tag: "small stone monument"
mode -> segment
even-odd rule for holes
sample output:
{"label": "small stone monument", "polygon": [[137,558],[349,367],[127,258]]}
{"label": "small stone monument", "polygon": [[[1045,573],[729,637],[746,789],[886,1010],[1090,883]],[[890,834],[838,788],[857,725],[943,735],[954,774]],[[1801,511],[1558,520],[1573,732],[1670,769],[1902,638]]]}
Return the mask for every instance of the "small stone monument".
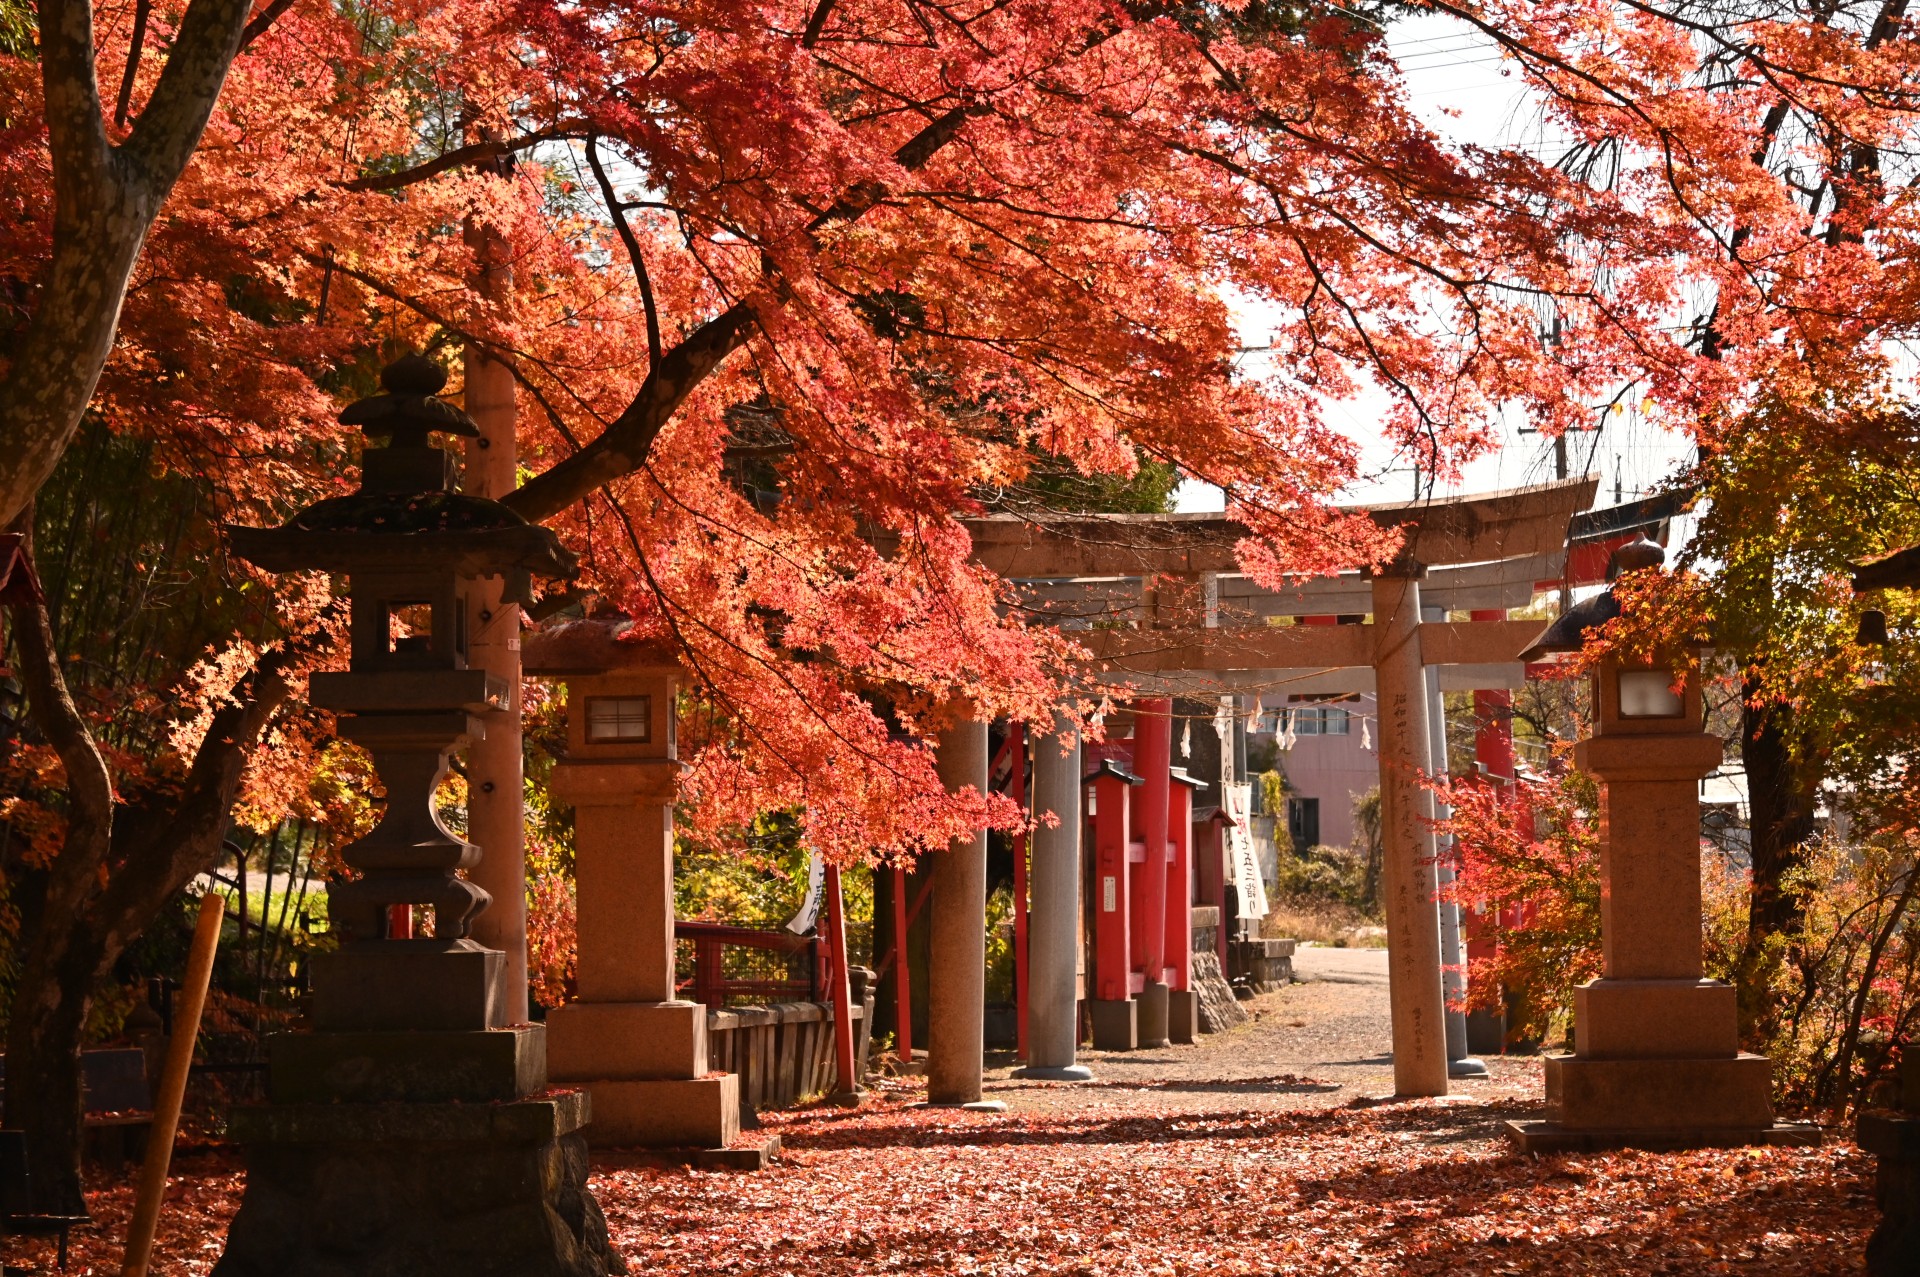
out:
{"label": "small stone monument", "polygon": [[[1601,780],[1601,902],[1604,975],[1575,990],[1576,1052],[1545,1057],[1546,1121],[1508,1122],[1511,1139],[1528,1152],[1818,1142],[1813,1128],[1773,1122],[1770,1060],[1738,1050],[1735,988],[1703,977],[1698,782],[1721,763],[1722,742],[1704,731],[1700,678],[1675,653],[1641,666],[1603,659],[1593,677],[1594,733],[1576,747],[1576,764]],[[1571,608],[1543,632],[1522,660],[1580,651],[1587,632],[1621,613],[1612,588]],[[1660,567],[1665,551],[1645,538],[1616,549],[1608,573]]]}
{"label": "small stone monument", "polygon": [[552,1077],[584,1086],[592,1096],[593,1120],[585,1133],[593,1145],[721,1149],[740,1133],[738,1075],[708,1070],[707,1007],[675,998],[673,804],[680,771],[675,736],[675,699],[680,671],[672,653],[623,638],[632,622],[618,615],[572,621],[529,637],[522,650],[527,674],[564,680],[568,702],[566,755],[553,770],[552,794],[574,806],[577,891],[577,999],[548,1015]]}
{"label": "small stone monument", "polygon": [[[312,1031],[269,1038],[268,1104],[236,1108],[230,1130],[247,1151],[247,1188],[216,1271],[221,1277],[421,1277],[432,1274],[594,1277],[622,1269],[586,1183],[585,1092],[548,1089],[544,1028],[498,1024],[504,956],[469,939],[470,924],[489,898],[459,874],[480,852],[441,824],[433,799],[452,752],[483,732],[477,713],[504,700],[506,689],[484,671],[466,668],[465,591],[476,577],[506,575],[508,597],[526,599],[531,576],[569,576],[574,562],[554,537],[495,502],[455,492],[453,458],[430,441],[430,433],[476,434],[465,414],[436,398],[446,374],[427,358],[409,355],[383,370],[385,393],[351,405],[340,418],[388,444],[366,449],[360,491],[314,504],[280,529],[227,528],[235,552],[269,571],[325,571],[350,578],[350,669],[311,677],[312,703],[340,713],[339,733],[369,750],[387,794],[379,826],[342,853],[355,878],[329,885],[329,915],[339,950],[313,960]],[[423,910],[432,916],[430,937],[394,923]]]}
{"label": "small stone monument", "polygon": [[1857,1121],[1857,1143],[1864,1150],[1877,1156],[1876,1201],[1884,1217],[1868,1241],[1865,1258],[1868,1277],[1920,1277],[1920,1051],[1909,1043],[1900,1064],[1898,1110],[1864,1112]]}

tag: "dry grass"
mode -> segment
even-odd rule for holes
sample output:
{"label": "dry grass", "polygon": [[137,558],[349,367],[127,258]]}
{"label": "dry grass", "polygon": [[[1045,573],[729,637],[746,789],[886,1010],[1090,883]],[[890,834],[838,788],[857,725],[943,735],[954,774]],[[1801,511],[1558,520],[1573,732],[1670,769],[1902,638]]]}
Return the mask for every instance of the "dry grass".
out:
{"label": "dry grass", "polygon": [[1268,938],[1290,938],[1334,947],[1386,948],[1386,931],[1377,920],[1349,906],[1316,898],[1295,896],[1273,899],[1261,933]]}

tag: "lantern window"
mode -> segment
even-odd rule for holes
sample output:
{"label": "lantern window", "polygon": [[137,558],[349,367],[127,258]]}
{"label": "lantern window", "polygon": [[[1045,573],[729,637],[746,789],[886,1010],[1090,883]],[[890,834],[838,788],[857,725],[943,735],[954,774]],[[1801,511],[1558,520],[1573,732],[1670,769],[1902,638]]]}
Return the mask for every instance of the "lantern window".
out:
{"label": "lantern window", "polygon": [[651,739],[651,696],[632,697],[592,697],[587,700],[586,739],[591,743],[649,743]]}
{"label": "lantern window", "polygon": [[1624,719],[1678,718],[1684,716],[1685,708],[1683,697],[1673,689],[1675,674],[1668,670],[1623,671],[1618,675],[1619,715]]}
{"label": "lantern window", "polygon": [[433,610],[430,601],[394,601],[387,604],[389,650],[395,652],[424,652],[431,649],[433,628]]}

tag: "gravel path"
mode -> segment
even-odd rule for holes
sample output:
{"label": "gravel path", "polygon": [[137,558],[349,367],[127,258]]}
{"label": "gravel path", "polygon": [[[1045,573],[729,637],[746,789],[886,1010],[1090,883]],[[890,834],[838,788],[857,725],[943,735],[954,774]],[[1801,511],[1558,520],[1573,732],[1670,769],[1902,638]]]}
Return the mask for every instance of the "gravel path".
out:
{"label": "gravel path", "polygon": [[[1302,947],[1295,954],[1295,985],[1246,1003],[1251,1021],[1222,1034],[1203,1035],[1198,1044],[1132,1052],[1082,1051],[1078,1059],[1096,1074],[1092,1083],[1042,1083],[1013,1078],[1014,1061],[996,1057],[985,1081],[988,1098],[1004,1100],[1013,1112],[1066,1113],[1085,1100],[1075,1094],[1096,1090],[1124,1104],[1126,1095],[1137,1095],[1144,1110],[1198,1112],[1220,1110],[1224,1101],[1236,1109],[1267,1111],[1332,1107],[1360,1099],[1386,1099],[1393,1091],[1389,998],[1385,950]],[[1490,1079],[1454,1082],[1455,1093],[1478,1100],[1538,1100],[1540,1067],[1536,1056],[1489,1059]]]}

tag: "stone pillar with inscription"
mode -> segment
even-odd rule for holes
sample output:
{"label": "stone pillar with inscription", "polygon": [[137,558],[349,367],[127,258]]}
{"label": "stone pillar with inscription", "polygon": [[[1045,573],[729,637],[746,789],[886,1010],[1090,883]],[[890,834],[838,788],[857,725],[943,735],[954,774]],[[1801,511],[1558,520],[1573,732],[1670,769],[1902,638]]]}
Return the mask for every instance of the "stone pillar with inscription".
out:
{"label": "stone pillar with inscription", "polygon": [[1380,761],[1383,880],[1388,937],[1389,990],[1396,1095],[1437,1097],[1449,1091],[1434,847],[1430,825],[1434,812],[1432,797],[1421,781],[1431,771],[1429,705],[1420,641],[1421,606],[1418,567],[1374,577],[1372,587],[1379,728],[1377,748]]}

